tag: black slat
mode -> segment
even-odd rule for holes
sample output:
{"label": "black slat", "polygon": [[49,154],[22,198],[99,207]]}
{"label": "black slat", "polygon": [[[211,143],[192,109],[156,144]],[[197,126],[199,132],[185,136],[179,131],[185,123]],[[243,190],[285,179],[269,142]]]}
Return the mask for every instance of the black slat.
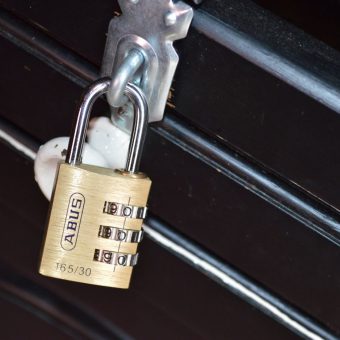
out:
{"label": "black slat", "polygon": [[[26,310],[10,301],[2,298],[2,292],[0,292],[1,300],[0,298],[1,322],[2,325],[1,330],[1,337],[6,340],[42,338],[54,340],[70,339],[74,339],[74,334],[71,335],[63,332],[63,330],[51,326],[43,320],[36,318],[34,314],[32,314],[30,310]],[[18,320],[20,320],[20,327],[18,327]]]}
{"label": "black slat", "polygon": [[[88,313],[74,303],[59,297],[57,292],[47,290],[24,277],[19,275],[2,265],[0,265],[0,296],[5,300],[13,305],[1,306],[2,315],[6,315],[7,323],[2,316],[2,336],[5,339],[37,338],[60,339],[70,338],[75,339],[98,339],[127,340],[132,339],[128,335],[111,323],[100,320],[92,313]],[[15,321],[13,320],[12,311],[16,316]],[[41,321],[44,321],[51,326],[46,325]],[[14,324],[21,327],[13,327]]]}
{"label": "black slat", "polygon": [[[274,2],[270,0],[253,0],[253,1],[271,11],[277,15],[284,18],[305,31],[338,50],[340,50],[340,33],[339,29],[340,15],[340,2],[337,0],[316,0],[318,1],[302,0],[297,1],[293,0],[277,0]],[[317,25],[314,23],[322,23]]]}
{"label": "black slat", "polygon": [[[251,6],[236,2],[232,10],[221,2],[219,7],[210,12],[224,20],[227,24],[216,23],[207,16],[198,14],[196,27],[199,32],[192,31],[193,40],[191,45],[184,41],[179,43],[182,60],[176,77],[174,97],[174,102],[178,111],[195,124],[220,140],[237,148],[289,180],[294,182],[320,198],[339,208],[339,200],[336,185],[340,162],[336,155],[339,147],[337,133],[340,127],[338,114],[288,84],[294,84],[311,96],[319,96],[319,100],[339,111],[339,102],[340,84],[337,75],[340,71],[340,53],[298,31],[286,26],[285,22],[279,22],[267,17],[263,11],[259,13]],[[248,22],[244,21],[250,17],[254,18]],[[193,49],[201,53],[192,53]]]}
{"label": "black slat", "polygon": [[94,63],[101,61],[106,38],[106,33],[109,20],[120,10],[116,0],[103,0],[95,3],[90,0],[75,0],[71,1],[63,0],[56,2],[52,0],[48,0],[29,2],[22,0],[0,0],[0,6],[7,8],[29,23],[37,27],[58,41],[89,60]]}
{"label": "black slat", "polygon": [[[33,136],[41,141],[45,141],[55,137],[68,135],[70,130],[69,123],[72,119],[82,89],[66,78],[60,78],[59,72],[54,71],[50,68],[48,63],[43,63],[34,57],[17,49],[17,47],[8,41],[1,39],[0,51],[6,56],[6,63],[3,64],[3,70],[0,88],[2,98],[7,99],[2,101],[0,111],[4,117]],[[63,100],[63,93],[59,93],[52,91],[55,95],[53,97],[45,97],[44,93],[47,88],[53,89],[55,83],[59,83],[64,92],[73,97],[71,107],[70,102]],[[100,112],[105,112],[106,108],[104,104],[99,102],[97,105]],[[49,111],[43,112],[43,107]]]}

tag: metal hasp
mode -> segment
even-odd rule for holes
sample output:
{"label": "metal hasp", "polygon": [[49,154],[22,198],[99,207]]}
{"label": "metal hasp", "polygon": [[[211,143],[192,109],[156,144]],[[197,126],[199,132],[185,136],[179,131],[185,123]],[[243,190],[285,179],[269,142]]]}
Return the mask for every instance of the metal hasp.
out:
{"label": "metal hasp", "polygon": [[[174,41],[186,37],[193,15],[193,11],[191,7],[180,1],[175,4],[172,0],[118,0],[123,14],[112,19],[110,23],[102,66],[101,75],[113,78],[112,87],[107,94],[108,101],[111,106],[117,108],[121,106],[125,99],[120,96],[124,89],[124,84],[131,82],[141,88],[147,100],[149,108],[149,121],[153,122],[162,120],[170,88],[179,58],[173,46]],[[126,130],[131,127],[133,114],[131,108],[127,107],[122,117],[117,110],[113,110],[113,120],[120,127]]]}

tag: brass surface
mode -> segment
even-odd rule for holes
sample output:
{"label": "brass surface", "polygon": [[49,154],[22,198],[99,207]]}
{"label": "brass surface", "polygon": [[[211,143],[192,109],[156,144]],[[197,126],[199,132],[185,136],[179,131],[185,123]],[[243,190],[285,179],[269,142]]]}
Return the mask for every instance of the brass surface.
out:
{"label": "brass surface", "polygon": [[[52,199],[39,270],[40,274],[61,279],[111,287],[128,288],[133,267],[98,262],[94,261],[95,249],[111,251],[129,254],[135,254],[137,250],[137,243],[122,242],[98,237],[100,225],[111,226],[124,229],[140,230],[144,220],[112,215],[103,212],[105,202],[114,202],[141,207],[146,206],[151,183],[149,178],[136,178],[129,176],[124,176],[112,170],[88,165],[72,166],[63,163],[60,166]],[[76,218],[71,220],[70,216]]]}

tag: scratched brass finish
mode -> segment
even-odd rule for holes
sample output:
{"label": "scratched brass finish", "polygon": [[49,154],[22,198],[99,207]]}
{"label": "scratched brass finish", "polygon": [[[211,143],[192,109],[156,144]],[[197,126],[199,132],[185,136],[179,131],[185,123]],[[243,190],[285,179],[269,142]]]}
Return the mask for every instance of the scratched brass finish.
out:
{"label": "scratched brass finish", "polygon": [[[145,176],[131,176],[108,169],[83,164],[78,166],[72,166],[64,163],[60,165],[52,202],[53,202],[48,220],[39,271],[43,275],[61,279],[117,288],[128,288],[136,258],[137,246],[140,239],[138,231],[141,230],[143,220],[141,214],[146,206],[151,183],[150,179]],[[116,233],[111,237],[105,237],[104,232],[114,231]],[[112,210],[113,202],[118,203]],[[108,257],[102,257],[104,252]],[[132,207],[136,213],[132,213]],[[125,233],[128,237],[124,238]],[[120,210],[115,208],[119,206]]]}

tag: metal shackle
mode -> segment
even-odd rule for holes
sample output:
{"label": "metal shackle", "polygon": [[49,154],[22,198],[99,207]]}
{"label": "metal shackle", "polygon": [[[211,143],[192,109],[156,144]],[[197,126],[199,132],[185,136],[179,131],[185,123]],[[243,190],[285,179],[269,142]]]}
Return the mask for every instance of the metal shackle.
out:
{"label": "metal shackle", "polygon": [[[111,83],[111,78],[107,77],[98,80],[91,84],[85,91],[82,96],[80,105],[71,137],[69,143],[65,163],[72,165],[79,165],[82,161],[82,154],[91,110],[94,103],[98,98],[109,90]],[[128,83],[124,91],[124,93],[133,104],[134,112],[134,116],[126,166],[125,171],[133,173],[138,172],[143,147],[145,138],[148,121],[148,105],[144,94],[142,90],[134,84]]]}

